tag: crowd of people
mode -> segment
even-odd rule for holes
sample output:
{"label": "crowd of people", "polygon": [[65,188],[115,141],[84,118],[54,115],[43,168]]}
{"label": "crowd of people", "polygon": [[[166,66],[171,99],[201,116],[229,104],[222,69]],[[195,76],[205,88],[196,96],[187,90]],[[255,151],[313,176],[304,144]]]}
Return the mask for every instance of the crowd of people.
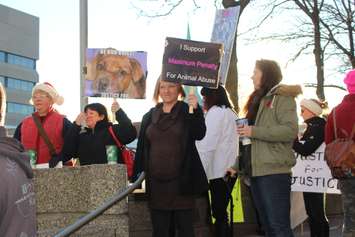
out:
{"label": "crowd of people", "polygon": [[[257,60],[251,77],[254,89],[239,116],[245,118],[246,124],[235,123],[239,118],[224,86],[220,85],[216,89],[202,88],[203,105],[199,105],[196,94],[185,95],[182,84],[166,81],[162,74],[157,81],[153,98],[156,103],[143,117],[138,135],[131,121],[115,99],[110,108],[118,124],[111,122],[106,107],[99,103],[88,104],[72,123],[53,106],[62,104],[65,100],[52,85],[46,82],[34,86],[31,98],[35,111],[24,119],[17,127],[13,138],[7,137],[3,124],[5,114],[6,94],[0,83],[0,185],[0,236],[36,236],[35,208],[32,167],[43,165],[53,169],[61,163],[67,166],[78,165],[73,158],[77,158],[80,165],[105,164],[112,160],[111,153],[114,148],[114,163],[123,163],[122,155],[109,131],[110,127],[122,144],[127,144],[138,138],[132,182],[144,171],[146,175],[146,190],[154,237],[195,237],[193,225],[196,197],[210,195],[210,209],[215,220],[212,228],[215,237],[228,237],[232,231],[228,225],[227,205],[237,177],[241,177],[249,183],[252,197],[265,237],[293,237],[290,221],[291,169],[296,163],[295,152],[303,156],[311,156],[324,142],[328,144],[338,137],[345,137],[352,132],[355,122],[355,70],[349,71],[344,79],[348,92],[341,103],[332,110],[326,121],[322,115],[326,104],[316,99],[303,99],[300,103],[300,112],[307,129],[299,133],[296,97],[303,92],[300,86],[281,84],[282,74],[278,63],[272,60]],[[309,221],[311,237],[329,237],[329,225],[325,212],[325,195],[321,193],[303,192],[304,202]],[[339,179],[344,209],[343,237],[355,236],[355,179]],[[27,205],[19,205],[17,200],[23,200]]]}

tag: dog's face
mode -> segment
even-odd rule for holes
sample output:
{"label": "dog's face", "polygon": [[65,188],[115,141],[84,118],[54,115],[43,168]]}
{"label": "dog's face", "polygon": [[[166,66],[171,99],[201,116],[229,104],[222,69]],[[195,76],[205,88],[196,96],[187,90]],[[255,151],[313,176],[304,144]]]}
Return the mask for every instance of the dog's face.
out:
{"label": "dog's face", "polygon": [[89,67],[88,65],[88,79],[93,80],[92,87],[93,91],[99,93],[112,93],[116,94],[121,93],[127,94],[129,98],[144,98],[145,94],[145,75],[143,70],[140,64],[136,59],[130,58],[126,56],[121,55],[103,54],[98,54]]}

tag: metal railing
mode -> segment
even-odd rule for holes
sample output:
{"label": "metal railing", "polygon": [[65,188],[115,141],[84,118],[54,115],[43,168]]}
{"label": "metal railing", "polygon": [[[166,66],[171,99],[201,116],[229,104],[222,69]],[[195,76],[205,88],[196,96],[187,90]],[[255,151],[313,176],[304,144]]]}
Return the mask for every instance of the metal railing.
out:
{"label": "metal railing", "polygon": [[131,185],[129,185],[126,189],[122,191],[118,191],[113,197],[108,200],[103,204],[96,209],[87,214],[88,215],[83,216],[74,223],[63,229],[58,232],[54,237],[62,237],[71,235],[82,227],[90,222],[99,216],[108,209],[126,197],[132,192],[141,184],[145,177],[145,173],[143,172],[142,172],[138,179]]}

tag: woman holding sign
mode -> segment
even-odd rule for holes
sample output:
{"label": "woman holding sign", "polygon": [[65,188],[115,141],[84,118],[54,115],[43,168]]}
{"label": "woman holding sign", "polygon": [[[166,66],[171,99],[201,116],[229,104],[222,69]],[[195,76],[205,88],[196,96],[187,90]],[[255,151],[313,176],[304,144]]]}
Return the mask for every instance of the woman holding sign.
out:
{"label": "woman holding sign", "polygon": [[[322,113],[324,108],[326,108],[326,104],[319,101],[315,99],[303,99],[300,104],[301,106],[301,115],[306,125],[306,129],[301,137],[301,138],[295,140],[293,147],[294,151],[305,157],[310,155],[314,153],[324,141],[324,130],[326,122],[323,118],[319,117]],[[329,237],[329,224],[327,219],[325,215],[324,204],[324,194],[320,193],[304,192],[303,194],[306,211],[309,218],[309,224],[311,233],[311,237]]]}
{"label": "woman holding sign", "polygon": [[[194,237],[193,224],[194,197],[207,191],[208,187],[207,179],[195,145],[195,140],[201,140],[205,135],[206,128],[203,113],[197,102],[197,97],[194,95],[188,95],[188,104],[182,101],[184,94],[183,89],[181,84],[165,81],[164,78],[158,80],[155,88],[154,97],[156,104],[143,118],[139,135],[134,170],[134,179],[137,179],[141,172],[145,170],[146,176],[146,184],[154,237],[163,237],[174,236],[175,227],[179,237]],[[189,105],[193,106],[193,113],[189,113]]]}
{"label": "woman holding sign", "polygon": [[118,149],[109,129],[111,126],[113,132],[122,144],[127,144],[133,141],[136,137],[136,130],[131,121],[123,110],[119,105],[117,101],[113,101],[111,109],[115,114],[115,117],[119,124],[112,124],[109,120],[107,111],[104,105],[100,103],[92,103],[85,106],[84,111],[78,115],[73,125],[66,136],[63,151],[67,157],[78,157],[81,165],[103,164],[110,163],[124,163],[122,159],[120,150]]}
{"label": "woman holding sign", "polygon": [[282,74],[279,66],[275,61],[262,59],[257,61],[251,78],[254,85],[254,91],[250,96],[244,109],[249,125],[244,125],[238,126],[237,131],[241,137],[249,137],[251,140],[251,169],[250,186],[255,205],[260,216],[262,226],[265,230],[266,236],[281,237],[292,237],[293,235],[290,225],[290,215],[291,169],[296,163],[295,157],[292,148],[292,144],[298,133],[298,126],[295,97],[301,93],[301,86],[288,86],[279,84],[282,79]]}

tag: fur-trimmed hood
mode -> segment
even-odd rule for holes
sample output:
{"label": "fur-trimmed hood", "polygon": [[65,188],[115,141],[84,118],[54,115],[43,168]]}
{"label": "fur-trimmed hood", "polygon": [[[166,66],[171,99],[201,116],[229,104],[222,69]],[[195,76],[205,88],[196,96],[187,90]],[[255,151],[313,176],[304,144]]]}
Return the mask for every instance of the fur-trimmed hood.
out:
{"label": "fur-trimmed hood", "polygon": [[278,84],[269,91],[266,96],[280,95],[285,96],[297,97],[298,95],[302,94],[302,89],[300,85],[292,85]]}

